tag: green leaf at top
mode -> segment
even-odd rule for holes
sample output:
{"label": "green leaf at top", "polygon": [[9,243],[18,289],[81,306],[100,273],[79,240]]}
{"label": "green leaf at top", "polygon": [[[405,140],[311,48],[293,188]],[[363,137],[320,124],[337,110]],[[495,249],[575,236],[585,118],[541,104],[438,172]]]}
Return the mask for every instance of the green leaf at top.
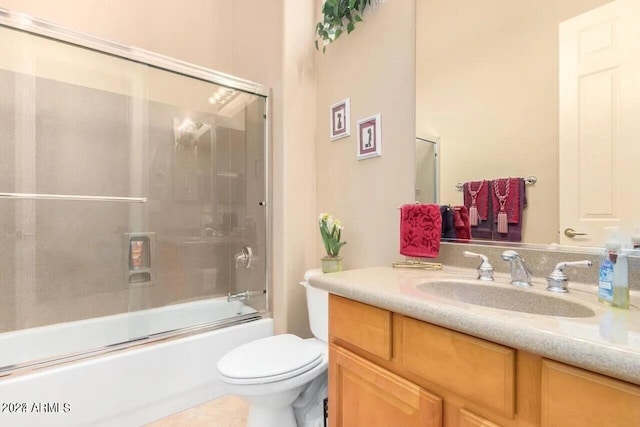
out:
{"label": "green leaf at top", "polygon": [[322,7],[323,20],[316,24],[316,34],[319,38],[316,41],[316,49],[319,49],[319,40],[323,40],[323,54],[326,50],[326,46],[338,38],[345,30],[349,33],[355,29],[355,22],[363,22],[362,14],[366,7],[371,5],[372,0],[324,0]]}
{"label": "green leaf at top", "polygon": [[347,32],[348,34],[352,32],[355,28],[355,25],[351,22],[349,22],[347,26]]}

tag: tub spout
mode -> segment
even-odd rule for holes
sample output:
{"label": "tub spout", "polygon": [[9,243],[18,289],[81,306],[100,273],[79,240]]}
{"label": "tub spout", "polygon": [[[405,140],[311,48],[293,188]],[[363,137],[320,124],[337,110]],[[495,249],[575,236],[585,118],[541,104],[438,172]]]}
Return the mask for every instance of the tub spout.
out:
{"label": "tub spout", "polygon": [[227,300],[228,302],[235,301],[241,301],[245,302],[249,300],[249,292],[250,291],[246,290],[242,292],[233,293],[229,293]]}
{"label": "tub spout", "polygon": [[266,294],[266,290],[259,290],[255,291],[245,290],[245,291],[234,293],[229,293],[227,300],[229,302],[234,301],[238,301],[247,302],[251,298],[258,295]]}

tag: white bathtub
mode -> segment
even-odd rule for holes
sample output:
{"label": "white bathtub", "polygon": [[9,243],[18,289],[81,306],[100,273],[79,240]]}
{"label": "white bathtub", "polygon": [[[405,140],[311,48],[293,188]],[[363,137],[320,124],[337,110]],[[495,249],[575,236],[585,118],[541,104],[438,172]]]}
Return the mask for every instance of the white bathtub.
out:
{"label": "white bathtub", "polygon": [[0,371],[4,367],[23,364],[34,361],[53,358],[125,342],[138,338],[198,325],[222,321],[239,315],[256,313],[255,310],[239,301],[228,302],[225,297],[177,304],[164,307],[83,320],[21,330],[0,334]]}
{"label": "white bathtub", "polygon": [[[137,426],[216,398],[226,393],[222,382],[218,379],[216,364],[220,357],[233,348],[243,343],[273,334],[273,319],[260,319],[253,321],[168,341],[164,341],[76,361],[23,375],[0,378],[0,426]],[[0,335],[0,366],[12,365],[25,360],[33,360],[35,355],[65,354],[90,348],[87,343],[104,345],[105,336],[115,342],[125,341],[145,329],[148,334],[193,325],[193,322],[216,321],[211,314],[222,318],[253,310],[238,302],[228,303],[223,299],[194,302],[140,312],[37,328]]]}

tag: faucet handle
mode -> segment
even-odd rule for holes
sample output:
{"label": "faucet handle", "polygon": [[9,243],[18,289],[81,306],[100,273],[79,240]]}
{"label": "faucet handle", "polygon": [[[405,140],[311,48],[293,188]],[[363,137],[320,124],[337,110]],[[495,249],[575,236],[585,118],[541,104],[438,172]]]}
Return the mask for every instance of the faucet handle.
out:
{"label": "faucet handle", "polygon": [[587,260],[582,261],[568,262],[561,262],[557,263],[552,271],[547,278],[547,290],[549,291],[565,293],[568,292],[568,279],[564,271],[564,268],[569,267],[588,267],[592,266],[592,262]]}
{"label": "faucet handle", "polygon": [[246,246],[242,248],[241,252],[235,255],[235,268],[237,269],[240,264],[246,269],[249,269],[251,266],[253,258],[253,252],[250,246]]}
{"label": "faucet handle", "polygon": [[488,262],[488,257],[482,254],[472,252],[468,251],[463,251],[463,256],[468,257],[473,257],[480,258],[481,262],[477,269],[478,271],[478,279],[485,281],[493,281],[493,269],[492,265]]}

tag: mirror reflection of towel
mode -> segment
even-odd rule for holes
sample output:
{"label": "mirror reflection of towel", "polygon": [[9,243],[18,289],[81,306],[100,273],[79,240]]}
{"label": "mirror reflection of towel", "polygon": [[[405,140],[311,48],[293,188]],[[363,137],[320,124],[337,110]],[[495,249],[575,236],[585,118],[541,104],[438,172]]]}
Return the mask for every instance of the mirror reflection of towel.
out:
{"label": "mirror reflection of towel", "polygon": [[[475,226],[471,226],[471,237],[477,239],[487,239],[491,240],[493,236],[493,218],[492,199],[489,190],[492,181],[484,180],[464,183],[463,188],[463,195],[464,205],[469,213],[472,203],[472,199],[470,191],[478,191],[476,201],[478,216],[481,221]],[[484,184],[480,188],[480,183]]]}
{"label": "mirror reflection of towel", "polygon": [[[493,240],[497,241],[520,242],[522,241],[522,233],[524,208],[527,207],[526,186],[523,178],[511,178],[512,180],[516,180],[518,183],[514,186],[517,190],[518,197],[517,200],[517,204],[512,205],[511,209],[507,208],[507,215],[509,224],[507,233],[499,233],[494,230],[493,236]],[[517,216],[512,215],[517,211]],[[510,211],[513,214],[509,216]],[[513,222],[517,219],[517,223]]]}
{"label": "mirror reflection of towel", "polygon": [[456,230],[454,224],[454,215],[453,210],[450,206],[446,205],[440,206],[440,210],[442,218],[442,227],[441,238],[455,239],[457,237]]}
{"label": "mirror reflection of towel", "polygon": [[442,223],[442,218],[439,206],[434,204],[405,204],[400,209],[400,254],[410,257],[419,257],[434,258],[438,256],[441,237]]}
{"label": "mirror reflection of towel", "polygon": [[465,206],[453,206],[454,226],[457,239],[468,240],[471,238],[471,230],[468,211]]}
{"label": "mirror reflection of towel", "polygon": [[490,211],[489,205],[490,201],[489,194],[490,181],[483,180],[481,181],[473,181],[464,183],[463,188],[464,204],[469,211],[473,202],[472,192],[477,192],[475,203],[477,209],[478,217],[481,221],[485,221],[489,219]]}
{"label": "mirror reflection of towel", "polygon": [[491,181],[491,189],[492,199],[493,217],[495,222],[497,222],[497,217],[500,206],[494,187],[494,183],[497,183],[498,190],[502,196],[506,193],[506,184],[509,180],[509,191],[505,203],[505,210],[507,214],[507,219],[509,224],[518,224],[522,216],[522,209],[527,206],[525,183],[523,178],[502,178]]}

